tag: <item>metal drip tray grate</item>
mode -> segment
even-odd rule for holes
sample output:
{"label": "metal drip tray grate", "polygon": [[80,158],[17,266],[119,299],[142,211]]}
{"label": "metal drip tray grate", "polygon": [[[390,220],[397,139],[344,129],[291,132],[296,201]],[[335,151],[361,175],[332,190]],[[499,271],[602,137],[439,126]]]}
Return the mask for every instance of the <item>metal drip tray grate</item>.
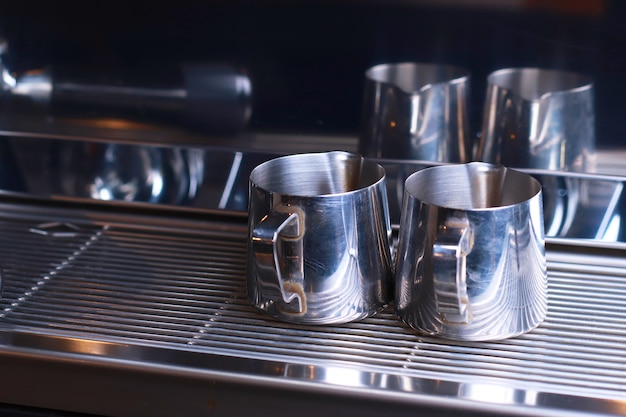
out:
{"label": "metal drip tray grate", "polygon": [[[620,249],[611,249],[600,255],[589,253],[583,248],[561,247],[549,251],[549,311],[547,320],[533,332],[507,341],[487,343],[457,343],[419,336],[397,320],[391,308],[362,322],[339,326],[308,327],[282,323],[262,315],[250,306],[245,297],[245,228],[241,225],[170,227],[158,223],[138,225],[130,221],[74,220],[70,223],[48,218],[4,213],[0,220],[0,255],[4,272],[4,293],[0,303],[0,350],[26,348],[16,335],[36,334],[36,340],[49,338],[98,341],[112,345],[133,346],[172,351],[166,361],[177,366],[177,352],[221,356],[226,364],[229,358],[245,358],[256,364],[237,371],[247,375],[346,388],[365,388],[380,395],[404,395],[423,394],[443,398],[457,397],[479,405],[496,403],[615,414],[626,414],[626,281],[626,262]],[[150,364],[149,354],[140,359],[124,358],[123,350],[98,353]]]}

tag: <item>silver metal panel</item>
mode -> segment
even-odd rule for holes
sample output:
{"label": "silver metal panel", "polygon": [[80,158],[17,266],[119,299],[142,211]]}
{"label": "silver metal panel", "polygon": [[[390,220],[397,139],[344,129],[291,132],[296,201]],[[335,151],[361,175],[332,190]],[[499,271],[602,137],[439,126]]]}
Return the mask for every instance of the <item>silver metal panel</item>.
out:
{"label": "silver metal panel", "polygon": [[4,273],[4,292],[0,304],[0,357],[36,353],[39,360],[54,362],[62,357],[134,367],[146,371],[175,366],[177,375],[219,374],[225,379],[316,392],[332,389],[347,396],[377,398],[420,406],[451,405],[469,410],[529,414],[577,413],[626,415],[626,262],[623,247],[597,249],[551,244],[548,249],[549,307],[547,320],[535,331],[506,341],[485,343],[453,342],[418,335],[397,320],[392,307],[365,321],[339,326],[299,326],[270,319],[252,308],[245,297],[245,225],[194,220],[177,222],[166,217],[115,217],[90,213],[57,218],[53,211],[3,210],[0,216],[0,256]]}

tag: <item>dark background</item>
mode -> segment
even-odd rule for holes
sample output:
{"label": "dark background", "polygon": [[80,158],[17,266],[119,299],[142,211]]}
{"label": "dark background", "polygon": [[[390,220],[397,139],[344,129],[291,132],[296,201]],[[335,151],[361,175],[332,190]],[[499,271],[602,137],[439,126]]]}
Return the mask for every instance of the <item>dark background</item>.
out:
{"label": "dark background", "polygon": [[5,2],[0,11],[0,32],[11,44],[6,66],[17,72],[44,67],[81,66],[99,71],[127,68],[139,69],[149,77],[183,62],[224,61],[243,66],[248,70],[254,87],[254,107],[250,128],[262,131],[314,132],[356,134],[359,128],[364,70],[378,63],[410,61],[456,64],[468,68],[472,75],[472,129],[479,131],[486,76],[492,71],[503,67],[532,66],[582,72],[595,79],[597,134],[599,146],[623,146],[626,130],[623,120],[626,114],[626,7],[623,1],[592,0],[554,1],[510,0],[389,1],[385,2],[327,1],[183,1],[165,2]]}

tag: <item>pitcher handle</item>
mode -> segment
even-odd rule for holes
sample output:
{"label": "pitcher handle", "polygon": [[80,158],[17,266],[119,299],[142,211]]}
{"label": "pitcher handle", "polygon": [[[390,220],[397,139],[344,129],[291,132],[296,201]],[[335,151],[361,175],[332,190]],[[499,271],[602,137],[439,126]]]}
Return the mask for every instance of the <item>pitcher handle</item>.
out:
{"label": "pitcher handle", "polygon": [[[280,307],[287,313],[302,314],[306,313],[306,302],[302,285],[303,269],[302,242],[301,238],[303,231],[301,215],[295,212],[287,212],[273,211],[263,219],[252,231],[252,243],[254,259],[260,279],[263,283],[279,289],[283,303]],[[280,240],[293,241],[292,252],[287,256],[279,257],[278,248]],[[288,275],[299,275],[299,281],[291,279],[285,280],[283,273],[283,269],[296,270],[295,274],[288,272]]]}
{"label": "pitcher handle", "polygon": [[466,257],[471,248],[471,232],[469,222],[466,217],[460,218],[455,217],[447,219],[438,229],[433,247],[433,277],[436,308],[442,319],[449,323],[467,324],[472,319],[467,291],[466,266]]}

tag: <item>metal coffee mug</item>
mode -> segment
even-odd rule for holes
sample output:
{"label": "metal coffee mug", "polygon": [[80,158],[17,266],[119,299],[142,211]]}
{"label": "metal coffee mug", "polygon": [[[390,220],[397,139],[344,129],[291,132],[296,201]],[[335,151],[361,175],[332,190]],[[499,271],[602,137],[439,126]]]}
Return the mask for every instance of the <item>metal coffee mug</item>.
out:
{"label": "metal coffee mug", "polygon": [[396,303],[398,316],[411,327],[425,334],[466,341],[497,340],[522,334],[538,326],[545,317],[547,309],[547,282],[541,184],[529,175],[500,166],[476,162],[465,164],[437,166],[419,171],[406,178],[396,262]]}
{"label": "metal coffee mug", "polygon": [[445,162],[468,162],[471,158],[471,141],[469,133],[468,106],[469,73],[464,69],[452,66],[422,63],[380,64],[367,70],[364,97],[361,133],[359,141],[359,152],[367,157]]}
{"label": "metal coffee mug", "polygon": [[510,167],[528,168],[582,172],[591,172],[595,170],[595,117],[593,101],[593,84],[590,78],[576,73],[535,68],[510,68],[493,72],[488,77],[488,87],[484,109],[482,133],[476,149],[475,160],[501,164]]}
{"label": "metal coffee mug", "polygon": [[254,169],[250,176],[248,267],[247,286],[249,299],[254,306],[272,316],[285,321],[307,324],[325,324],[350,322],[368,317],[381,309],[390,301],[393,278],[390,245],[391,230],[387,201],[384,169],[375,162],[344,152],[329,152],[285,156],[265,162]]}

